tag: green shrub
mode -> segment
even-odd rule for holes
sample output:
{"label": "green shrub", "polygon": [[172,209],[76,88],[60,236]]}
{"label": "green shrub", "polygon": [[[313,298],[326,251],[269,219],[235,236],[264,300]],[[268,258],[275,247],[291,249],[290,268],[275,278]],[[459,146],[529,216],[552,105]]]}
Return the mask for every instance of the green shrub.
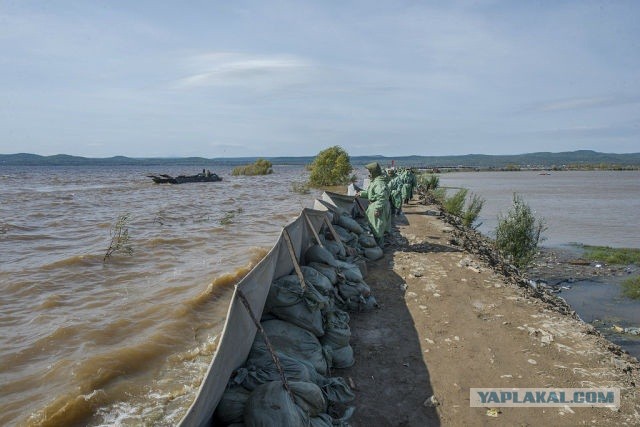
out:
{"label": "green shrub", "polygon": [[273,173],[272,164],[271,162],[265,159],[258,159],[257,161],[250,165],[236,167],[232,171],[232,176],[244,175],[248,176],[267,175]]}
{"label": "green shrub", "polygon": [[462,214],[462,223],[467,227],[477,228],[481,224],[474,225],[484,204],[485,200],[477,195],[473,195],[472,199],[468,204],[466,210]]}
{"label": "green shrub", "polygon": [[538,244],[541,240],[541,234],[546,228],[544,220],[540,219],[536,219],[531,209],[523,200],[519,195],[513,194],[513,204],[506,216],[499,215],[496,231],[496,239],[495,243],[498,250],[511,262],[518,268],[523,268],[528,266],[533,260],[537,251]]}
{"label": "green shrub", "polygon": [[623,281],[622,286],[622,291],[623,295],[629,298],[634,299],[640,299],[640,276],[636,276],[627,279]]}
{"label": "green shrub", "polygon": [[445,199],[442,204],[443,210],[447,213],[453,215],[457,217],[462,217],[465,202],[468,191],[467,189],[461,189],[452,196]]}
{"label": "green shrub", "polygon": [[439,178],[437,175],[425,173],[417,175],[416,181],[416,185],[424,187],[424,191],[433,191],[439,187]]}
{"label": "green shrub", "polygon": [[133,255],[133,249],[129,242],[129,235],[128,222],[130,218],[130,213],[126,213],[119,216],[115,224],[110,230],[111,242],[103,258],[103,262],[110,258],[113,253],[118,252],[122,252],[129,255]]}
{"label": "green shrub", "polygon": [[343,185],[349,183],[350,175],[353,169],[349,156],[345,150],[338,146],[333,146],[322,151],[317,155],[313,162],[309,165],[310,175],[309,181],[311,185],[316,187],[325,186]]}
{"label": "green shrub", "polygon": [[433,197],[437,203],[442,205],[442,204],[446,198],[446,189],[441,187],[439,187],[431,191],[431,193]]}

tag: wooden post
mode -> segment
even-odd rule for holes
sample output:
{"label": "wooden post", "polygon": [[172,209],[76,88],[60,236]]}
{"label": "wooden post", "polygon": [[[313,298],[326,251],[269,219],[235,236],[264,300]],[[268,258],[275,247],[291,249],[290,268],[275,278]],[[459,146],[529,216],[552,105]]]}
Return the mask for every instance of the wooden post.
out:
{"label": "wooden post", "polygon": [[313,235],[318,245],[324,248],[324,246],[321,241],[318,234],[313,225],[311,221],[304,211],[303,211],[302,215],[303,215],[305,219],[307,224],[312,232]]}
{"label": "wooden post", "polygon": [[284,228],[283,233],[285,238],[291,259],[294,265],[294,268],[299,279],[302,289],[306,289],[306,283],[302,272],[299,265],[288,231]]}

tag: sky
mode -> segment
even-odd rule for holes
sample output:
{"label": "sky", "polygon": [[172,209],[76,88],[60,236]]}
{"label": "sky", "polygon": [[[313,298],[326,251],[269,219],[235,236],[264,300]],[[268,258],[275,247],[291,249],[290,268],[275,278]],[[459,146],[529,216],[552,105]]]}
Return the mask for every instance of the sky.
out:
{"label": "sky", "polygon": [[559,152],[586,149],[611,153],[640,153],[640,1],[538,0],[517,1],[291,0],[124,1],[0,0],[0,155],[25,152],[43,155],[68,154],[91,157],[179,157],[310,156],[337,144],[351,155],[415,155],[514,154],[543,151]]}

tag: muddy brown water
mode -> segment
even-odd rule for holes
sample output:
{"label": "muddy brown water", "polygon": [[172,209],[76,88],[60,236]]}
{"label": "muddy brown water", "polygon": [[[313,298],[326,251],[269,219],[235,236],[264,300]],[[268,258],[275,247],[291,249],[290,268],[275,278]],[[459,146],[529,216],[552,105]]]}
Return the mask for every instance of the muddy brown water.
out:
{"label": "muddy brown water", "polygon": [[[302,207],[310,207],[318,193],[300,194],[291,191],[291,181],[305,181],[306,173],[302,167],[276,167],[273,175],[262,177],[231,177],[229,168],[210,168],[224,178],[222,182],[159,186],[146,177],[146,173],[193,174],[199,171],[197,167],[120,167],[112,168],[90,167],[41,167],[3,168],[0,172],[0,311],[0,425],[166,425],[175,425],[191,402],[213,353],[224,321],[233,284],[274,244],[283,226],[298,215]],[[111,240],[110,230],[120,214],[131,214],[127,224],[133,255],[116,252],[104,263],[103,258]]]}

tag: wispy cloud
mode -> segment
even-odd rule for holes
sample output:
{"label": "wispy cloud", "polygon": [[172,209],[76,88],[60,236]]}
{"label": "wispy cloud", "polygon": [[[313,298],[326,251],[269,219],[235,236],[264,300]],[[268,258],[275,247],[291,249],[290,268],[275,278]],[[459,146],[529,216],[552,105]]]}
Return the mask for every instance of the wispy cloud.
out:
{"label": "wispy cloud", "polygon": [[268,56],[262,55],[253,55],[223,52],[198,55],[188,60],[192,68],[197,68],[194,73],[178,80],[175,86],[181,89],[187,89],[212,86],[252,85],[258,82],[276,84],[297,75],[300,71],[311,67],[310,62],[297,57],[285,55]]}
{"label": "wispy cloud", "polygon": [[526,111],[541,112],[549,112],[558,111],[577,110],[615,106],[631,104],[640,102],[640,96],[608,96],[604,97],[592,97],[572,98],[543,103],[531,106]]}

